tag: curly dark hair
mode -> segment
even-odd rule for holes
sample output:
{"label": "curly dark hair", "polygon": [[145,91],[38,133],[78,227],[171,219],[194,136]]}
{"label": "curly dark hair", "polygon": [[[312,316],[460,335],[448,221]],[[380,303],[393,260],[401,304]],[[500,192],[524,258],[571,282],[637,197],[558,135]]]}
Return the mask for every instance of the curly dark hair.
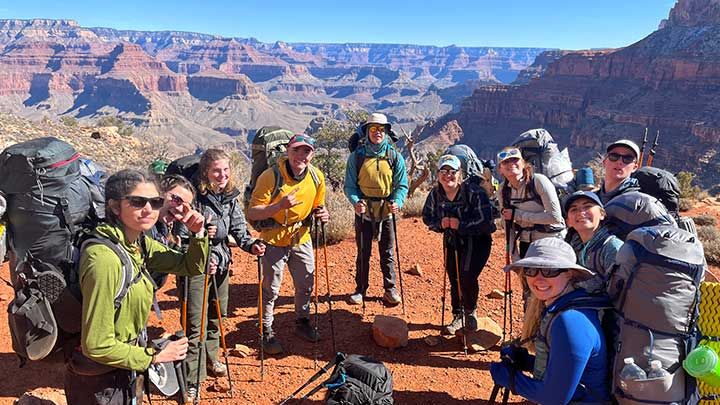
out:
{"label": "curly dark hair", "polygon": [[119,201],[125,198],[141,183],[150,183],[155,185],[154,181],[144,173],[138,170],[132,169],[123,169],[110,176],[105,185],[105,203],[106,221],[115,224],[121,224],[120,220],[115,214],[108,203],[112,200]]}

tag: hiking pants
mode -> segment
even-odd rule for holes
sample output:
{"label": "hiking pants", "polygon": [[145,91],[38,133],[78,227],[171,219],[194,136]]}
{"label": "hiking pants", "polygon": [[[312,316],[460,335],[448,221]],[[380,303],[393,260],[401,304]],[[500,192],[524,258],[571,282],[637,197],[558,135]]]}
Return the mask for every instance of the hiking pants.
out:
{"label": "hiking pants", "polygon": [[132,403],[133,398],[133,394],[137,395],[136,399],[139,405],[143,402],[142,385],[143,387],[142,376],[135,381],[135,385],[131,389],[131,371],[123,369],[118,369],[109,373],[89,376],[77,374],[66,368],[64,383],[64,387],[67,403],[74,405],[128,405]]}
{"label": "hiking pants", "polygon": [[[197,380],[197,372],[200,371],[200,381],[204,381],[207,376],[206,364],[217,359],[219,349],[220,337],[219,321],[215,304],[215,293],[212,286],[213,278],[209,275],[208,292],[208,300],[202,303],[205,274],[184,278],[189,282],[187,312],[187,331],[189,346],[186,359],[184,362],[188,384],[194,385]],[[223,319],[227,316],[229,277],[229,270],[219,268],[215,275],[220,303],[220,307]],[[202,311],[206,311],[205,330],[205,342],[203,343],[205,350],[200,351],[199,342],[201,332],[200,327]],[[198,356],[201,356],[200,365],[200,370],[197,370],[198,362]],[[178,287],[182,295],[182,282]]]}
{"label": "hiking pants", "polygon": [[492,245],[492,237],[488,234],[467,236],[459,236],[456,244],[451,238],[445,237],[444,241],[446,249],[445,267],[449,277],[452,310],[453,314],[461,314],[460,301],[458,295],[456,265],[455,255],[457,251],[460,269],[459,274],[463,308],[467,314],[476,309],[479,292],[479,284],[478,279],[489,258]]}
{"label": "hiking pants", "polygon": [[394,269],[395,263],[394,253],[395,243],[395,234],[393,228],[392,217],[379,221],[374,222],[368,219],[364,219],[359,215],[355,215],[355,237],[357,249],[356,264],[356,287],[355,292],[365,294],[369,286],[369,276],[370,258],[372,250],[372,243],[374,234],[378,234],[378,247],[380,259],[380,265],[383,276],[383,286],[386,291],[395,288],[396,281],[396,277]]}
{"label": "hiking pants", "polygon": [[297,319],[310,317],[310,303],[314,286],[314,255],[312,242],[309,240],[301,245],[281,247],[266,245],[266,251],[262,257],[263,271],[263,320],[263,328],[269,333],[272,329],[274,317],[273,312],[275,302],[279,296],[280,289],[282,282],[284,269],[286,264],[293,280],[295,292],[294,296],[295,312]]}

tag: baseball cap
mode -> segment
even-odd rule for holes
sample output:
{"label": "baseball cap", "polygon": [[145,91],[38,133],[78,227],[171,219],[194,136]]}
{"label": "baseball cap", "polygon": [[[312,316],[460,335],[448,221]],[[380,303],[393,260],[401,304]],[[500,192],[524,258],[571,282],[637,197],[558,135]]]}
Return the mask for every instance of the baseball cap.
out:
{"label": "baseball cap", "polygon": [[623,146],[631,149],[634,153],[636,158],[639,158],[640,154],[640,151],[638,145],[634,142],[630,140],[625,139],[621,139],[612,143],[607,147],[606,152],[610,152],[610,150],[618,146]]}

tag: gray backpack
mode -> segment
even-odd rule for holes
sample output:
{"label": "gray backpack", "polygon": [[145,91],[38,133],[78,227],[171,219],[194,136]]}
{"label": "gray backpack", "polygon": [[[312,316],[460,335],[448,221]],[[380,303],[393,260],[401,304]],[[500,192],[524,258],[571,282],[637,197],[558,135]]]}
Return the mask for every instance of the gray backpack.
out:
{"label": "gray backpack", "polygon": [[677,227],[677,224],[673,217],[658,199],[642,192],[633,191],[621,194],[609,201],[604,207],[607,215],[607,226],[610,231],[621,239],[625,240],[628,234],[637,228],[653,226],[666,225]]}
{"label": "gray backpack", "polygon": [[512,142],[512,145],[520,149],[524,160],[532,164],[536,173],[540,173],[549,178],[558,191],[559,197],[569,192],[569,185],[574,179],[574,174],[572,170],[572,165],[567,148],[559,150],[558,146],[549,132],[542,128],[527,130]]}
{"label": "gray backpack", "polygon": [[[629,234],[625,243],[617,255],[615,268],[609,282],[608,291],[616,310],[617,324],[613,373],[613,393],[620,404],[650,403],[655,404],[682,404],[695,403],[697,399],[696,381],[683,370],[681,362],[696,345],[700,334],[697,325],[700,288],[706,268],[703,247],[697,237],[685,231],[672,226],[658,226],[637,229]],[[660,360],[663,368],[671,374],[666,377],[636,381],[621,381],[619,375],[624,365],[623,358],[633,357],[637,365],[647,371],[651,360]]]}

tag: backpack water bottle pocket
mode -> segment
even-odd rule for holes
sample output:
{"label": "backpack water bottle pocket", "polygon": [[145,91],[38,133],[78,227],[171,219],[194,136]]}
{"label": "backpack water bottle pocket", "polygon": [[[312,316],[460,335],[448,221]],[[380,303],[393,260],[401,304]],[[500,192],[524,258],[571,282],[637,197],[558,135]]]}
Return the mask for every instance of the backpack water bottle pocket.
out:
{"label": "backpack water bottle pocket", "polygon": [[23,359],[40,360],[46,357],[53,349],[57,341],[58,333],[57,324],[49,303],[42,292],[34,288],[26,287],[17,291],[15,297],[8,307],[8,316],[9,328],[11,333],[13,350]]}

